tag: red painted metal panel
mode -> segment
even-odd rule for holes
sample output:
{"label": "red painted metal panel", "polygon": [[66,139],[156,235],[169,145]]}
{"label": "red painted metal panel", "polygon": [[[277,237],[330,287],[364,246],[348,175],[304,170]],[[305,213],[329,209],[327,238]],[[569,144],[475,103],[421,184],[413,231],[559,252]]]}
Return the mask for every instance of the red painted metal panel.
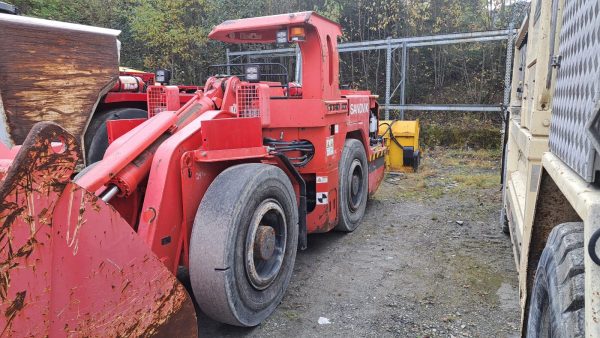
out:
{"label": "red painted metal panel", "polygon": [[106,124],[108,139],[110,145],[113,141],[122,136],[136,127],[148,119],[126,119],[124,120],[110,120],[106,122]]}
{"label": "red painted metal panel", "polygon": [[234,161],[255,159],[260,158],[264,158],[269,156],[266,147],[262,146],[257,147],[249,147],[229,149],[215,150],[211,150],[207,151],[203,150],[199,150],[194,152],[194,160],[200,162],[213,162]]}
{"label": "red painted metal panel", "polygon": [[103,103],[111,103],[134,102],[139,102],[146,103],[146,93],[138,92],[140,93],[124,92],[108,92],[104,98]]}
{"label": "red painted metal panel", "polygon": [[[146,193],[143,206],[141,210],[142,216],[139,223],[138,232],[152,250],[172,272],[176,272],[180,259],[180,244],[183,240],[185,225],[182,211],[187,208],[197,208],[199,201],[194,199],[190,196],[183,196],[181,186],[182,176],[189,173],[187,169],[181,166],[183,154],[199,148],[203,139],[202,126],[207,120],[229,117],[230,113],[218,111],[205,111],[205,112],[172,135],[159,146],[154,155],[146,189]],[[208,188],[199,184],[206,184],[202,179],[195,188],[202,190]],[[213,178],[217,173],[206,172],[207,178]]]}
{"label": "red painted metal panel", "polygon": [[[271,100],[269,101],[271,113],[269,128],[302,127],[312,127],[325,126],[329,123],[324,117],[324,113],[326,106],[323,100],[315,99],[286,99],[281,100]],[[340,116],[339,121],[343,121],[344,116]]]}
{"label": "red painted metal panel", "polygon": [[202,150],[217,150],[250,147],[258,147],[262,146],[263,142],[261,123],[260,117],[249,117],[247,118],[236,118],[209,120],[204,122],[202,128],[203,139]]}
{"label": "red painted metal panel", "polygon": [[68,184],[54,209],[52,229],[52,247],[51,318],[55,318],[51,323],[50,336],[57,336],[75,334],[82,336],[147,336],[155,333],[174,316],[187,316],[187,329],[195,331],[195,315],[189,297],[181,284],[114,209],[75,184]]}
{"label": "red painted metal panel", "polygon": [[385,171],[385,165],[384,157],[381,157],[369,163],[369,194],[370,196],[374,194],[377,190],[383,180],[385,174],[384,169]]}

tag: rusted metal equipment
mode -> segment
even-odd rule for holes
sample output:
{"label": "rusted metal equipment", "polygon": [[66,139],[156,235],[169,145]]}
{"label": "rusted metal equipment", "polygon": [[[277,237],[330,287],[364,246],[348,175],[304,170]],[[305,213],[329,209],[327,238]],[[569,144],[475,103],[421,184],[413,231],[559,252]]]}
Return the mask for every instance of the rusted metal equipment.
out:
{"label": "rusted metal equipment", "polygon": [[[84,145],[81,150],[86,154],[86,162],[90,163],[101,159],[107,144],[101,140],[106,138],[105,121],[112,119],[147,117],[148,102],[147,90],[155,85],[155,74],[118,67],[119,56],[117,37],[120,31],[6,14],[2,14],[0,7],[0,45],[10,46],[10,52],[0,54],[0,90],[2,97],[0,104],[0,141],[9,147],[21,144],[34,124],[40,121],[52,121],[58,123]],[[178,108],[187,102],[200,87],[194,86],[174,86],[179,94],[177,100]]]}
{"label": "rusted metal equipment", "polygon": [[63,129],[53,123],[43,122],[35,125],[14,158],[11,166],[3,177],[0,189],[0,218],[2,225],[0,232],[0,309],[3,315],[0,321],[1,336],[70,336],[74,334],[81,336],[137,336],[171,331],[173,327],[184,327],[190,337],[195,334],[195,320],[192,303],[184,288],[115,210],[70,180],[79,153],[76,140]]}
{"label": "rusted metal equipment", "polygon": [[98,101],[111,88],[114,81],[119,77],[117,39],[119,31],[6,14],[0,14],[0,45],[10,46],[10,52],[0,54],[0,90],[2,97],[2,107],[0,111],[0,141],[9,147],[23,143],[33,124],[44,120],[57,122],[74,136],[82,136],[89,119]]}
{"label": "rusted metal equipment", "polygon": [[302,54],[302,87],[283,76],[278,82],[260,75],[266,65],[243,65],[243,74],[210,77],[204,88],[177,111],[163,110],[149,118],[107,121],[107,139],[111,142],[102,159],[69,180],[79,155],[74,137],[53,123],[36,124],[22,146],[0,148],[1,194],[3,206],[0,215],[1,304],[0,330],[9,335],[151,335],[177,326],[187,334],[195,334],[194,314],[188,296],[174,276],[180,267],[189,268],[192,291],[199,306],[208,316],[231,325],[254,326],[269,316],[280,302],[291,277],[297,248],[306,249],[308,233],[355,230],[363,217],[368,196],[376,191],[384,175],[384,157],[372,156],[387,150],[377,134],[377,97],[368,91],[339,90],[337,40],[341,33],[340,26],[310,11],[273,16],[228,21],[214,28],[208,37],[230,43],[297,43]]}

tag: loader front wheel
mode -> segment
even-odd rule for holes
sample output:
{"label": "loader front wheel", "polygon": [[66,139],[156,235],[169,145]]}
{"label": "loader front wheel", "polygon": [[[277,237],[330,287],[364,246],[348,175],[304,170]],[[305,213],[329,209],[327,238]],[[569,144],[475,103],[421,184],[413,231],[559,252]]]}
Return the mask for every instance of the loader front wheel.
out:
{"label": "loader front wheel", "polygon": [[190,243],[190,281],[197,303],[204,313],[215,320],[237,326],[256,326],[271,314],[280,302],[289,283],[294,265],[298,240],[298,212],[295,192],[288,177],[280,168],[265,164],[240,164],[225,170],[215,178],[202,199],[195,218]]}
{"label": "loader front wheel", "polygon": [[339,216],[339,221],[335,230],[343,232],[352,232],[357,228],[365,213],[368,194],[368,166],[365,149],[362,143],[355,139],[347,139],[343,149],[339,165],[339,204],[338,208]]}
{"label": "loader front wheel", "polygon": [[536,272],[531,295],[527,328],[527,337],[533,338],[538,337],[584,337],[584,271],[583,224],[579,222],[561,224],[555,227],[550,234],[546,246],[541,255]]}

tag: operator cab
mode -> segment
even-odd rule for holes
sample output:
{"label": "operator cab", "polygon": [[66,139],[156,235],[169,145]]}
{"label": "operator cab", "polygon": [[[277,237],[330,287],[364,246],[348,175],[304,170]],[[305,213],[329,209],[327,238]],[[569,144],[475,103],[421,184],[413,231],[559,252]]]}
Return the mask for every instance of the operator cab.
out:
{"label": "operator cab", "polygon": [[337,49],[337,40],[341,33],[340,25],[313,12],[294,13],[227,21],[215,27],[209,34],[209,38],[227,43],[248,44],[262,44],[275,43],[279,44],[296,43],[300,49],[301,59],[297,66],[300,77],[294,81],[288,81],[288,70],[284,65],[275,63],[230,64],[216,65],[220,74],[235,75],[245,82],[254,83],[263,83],[269,85],[270,97],[274,99],[289,99],[296,98],[329,100],[328,99],[340,99],[339,78],[339,59]]}

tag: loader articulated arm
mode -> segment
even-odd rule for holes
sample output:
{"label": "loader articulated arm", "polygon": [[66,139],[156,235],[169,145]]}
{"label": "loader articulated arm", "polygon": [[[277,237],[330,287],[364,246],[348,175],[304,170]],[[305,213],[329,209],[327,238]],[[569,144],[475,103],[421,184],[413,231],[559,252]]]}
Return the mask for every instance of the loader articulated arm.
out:
{"label": "loader articulated arm", "polygon": [[[248,139],[242,135],[250,130],[256,135],[254,153],[265,154],[260,131],[260,122],[257,118],[242,122],[232,118],[238,116],[230,111],[235,106],[237,86],[240,82],[237,77],[220,78],[212,77],[207,80],[204,92],[198,94],[177,111],[163,111],[140,124],[110,144],[103,159],[76,179],[76,183],[113,206],[138,234],[146,244],[172,272],[176,274],[179,264],[187,265],[188,238],[190,233],[194,214],[203,193],[216,175],[226,167],[215,164],[198,165],[198,161],[216,161],[205,157],[216,147],[217,152],[230,146],[246,148]],[[228,150],[223,150],[223,160],[229,159],[232,153]],[[216,128],[218,120],[221,126]]]}
{"label": "loader articulated arm", "polygon": [[160,145],[171,135],[177,132],[207,111],[219,109],[223,101],[224,93],[234,81],[230,79],[221,79],[211,78],[207,81],[205,93],[199,93],[178,111],[165,111],[146,121],[118,139],[110,145],[106,152],[104,159],[77,180],[78,184],[89,191],[96,192],[106,203],[116,195],[128,197],[148,175],[150,170],[154,154]]}

